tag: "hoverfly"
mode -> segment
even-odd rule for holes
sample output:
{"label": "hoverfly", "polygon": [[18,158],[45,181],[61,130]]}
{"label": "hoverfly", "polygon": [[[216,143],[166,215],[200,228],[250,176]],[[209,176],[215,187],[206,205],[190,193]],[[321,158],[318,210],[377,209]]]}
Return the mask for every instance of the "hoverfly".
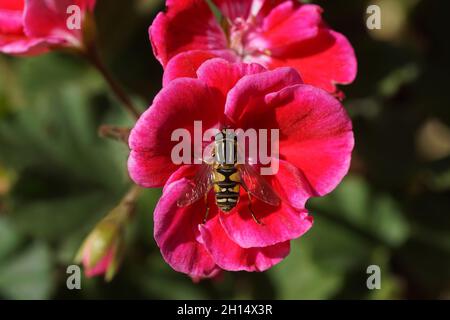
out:
{"label": "hoverfly", "polygon": [[[238,148],[237,141],[237,136],[233,133],[228,132],[224,129],[216,135],[211,157],[212,161],[208,163],[205,160],[200,169],[191,182],[186,186],[182,196],[177,202],[178,207],[182,207],[190,205],[204,197],[207,204],[207,196],[212,187],[215,194],[215,203],[222,212],[227,213],[231,211],[238,203],[240,198],[240,187],[242,186],[247,193],[249,200],[249,209],[255,222],[261,224],[252,209],[252,196],[272,206],[278,206],[280,203],[280,198],[272,188],[269,183],[264,180],[250,164],[237,164],[237,157]],[[208,204],[204,220],[206,222],[209,210]]]}

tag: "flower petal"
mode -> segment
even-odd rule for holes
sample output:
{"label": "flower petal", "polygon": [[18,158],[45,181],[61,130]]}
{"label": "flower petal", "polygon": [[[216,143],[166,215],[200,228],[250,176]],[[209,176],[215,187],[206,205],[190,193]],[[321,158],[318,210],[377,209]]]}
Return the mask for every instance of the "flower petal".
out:
{"label": "flower petal", "polygon": [[181,78],[173,81],[156,96],[151,107],[142,115],[131,132],[129,140],[131,151],[128,163],[129,172],[132,179],[138,184],[144,187],[161,187],[177,167],[171,159],[172,148],[180,142],[170,140],[175,129],[185,129],[189,131],[191,137],[194,137],[194,121],[202,121],[203,131],[217,124],[223,115],[223,102],[219,94],[209,88],[198,79]]}
{"label": "flower petal", "polygon": [[165,192],[167,188],[171,186],[174,183],[184,179],[191,180],[194,178],[200,167],[199,165],[182,165],[174,172],[170,176],[163,188],[163,193]]}
{"label": "flower petal", "polygon": [[0,1],[0,34],[6,35],[7,34],[23,35],[23,16],[22,9],[14,10],[8,6],[4,7]]}
{"label": "flower petal", "polygon": [[[303,234],[312,226],[312,217],[308,216],[304,209],[304,205],[307,199],[313,195],[306,179],[301,174],[298,169],[281,159],[279,171],[276,176],[272,177],[271,181],[274,188],[287,202],[283,206],[276,208],[253,199],[253,208],[258,217],[264,224],[263,226],[256,224],[251,215],[248,208],[248,198],[245,192],[242,193],[237,209],[228,215],[220,214],[220,219],[227,233],[233,241],[242,247],[263,247],[300,237]],[[190,180],[195,176],[196,171],[200,167],[195,165],[183,166],[174,173],[167,182],[163,192],[166,192],[166,188],[175,182],[184,178]],[[213,216],[217,210],[216,206],[213,201],[210,206],[210,216]],[[289,205],[297,205],[300,211],[292,209]]]}
{"label": "flower petal", "polygon": [[305,83],[313,85],[332,93],[336,91],[336,84],[348,84],[354,81],[357,73],[357,62],[353,48],[345,36],[339,33],[323,27],[315,38],[303,41],[279,51],[273,51],[268,67],[273,68],[289,65],[297,69],[300,73]]}
{"label": "flower petal", "polygon": [[23,10],[24,6],[24,0],[0,0],[0,9],[11,10],[19,11]]}
{"label": "flower petal", "polygon": [[267,49],[272,50],[314,37],[318,34],[320,23],[321,25],[322,20],[321,16],[322,10],[319,6],[310,4],[300,5],[298,3],[291,1],[285,1],[273,9],[263,21],[263,37],[267,45]]}
{"label": "flower petal", "polygon": [[163,87],[175,79],[183,77],[193,78],[197,78],[197,70],[205,61],[210,59],[216,57],[216,55],[207,51],[194,50],[181,53],[172,58],[166,66],[164,71],[163,78]]}
{"label": "flower petal", "polygon": [[302,171],[288,162],[283,160],[279,160],[279,165],[278,172],[272,176],[266,176],[270,181],[273,188],[281,198],[284,201],[296,209],[305,209],[306,201],[310,198],[318,195],[316,191],[315,191]]}
{"label": "flower petal", "polygon": [[259,109],[260,105],[264,103],[264,98],[267,94],[278,91],[285,87],[302,83],[302,79],[296,70],[292,68],[286,67],[251,75],[248,75],[239,80],[234,87],[228,94],[228,95],[225,107],[225,114],[231,119],[238,123],[240,118],[243,114],[244,110],[255,109]]}
{"label": "flower petal", "polygon": [[89,257],[87,254],[83,260],[83,263],[85,267],[85,273],[87,277],[92,277],[104,274],[107,270],[110,265],[111,264],[115,254],[116,248],[114,245],[97,264],[93,267],[89,268]]}
{"label": "flower petal", "polygon": [[214,16],[205,0],[189,0],[177,1],[171,0],[167,2],[167,8],[166,13],[159,13],[149,29],[149,33],[154,53],[163,66],[166,66],[170,59],[180,53],[185,51],[196,50],[207,50],[205,51],[223,50],[227,48],[227,44],[225,35],[216,21]]}
{"label": "flower petal", "polygon": [[[253,73],[260,69],[264,71],[264,68],[260,66],[256,67],[242,67],[240,68],[230,63],[227,64],[223,59],[227,61],[233,62],[236,60],[236,56],[228,50],[224,50],[219,54],[216,50],[215,52],[209,51],[193,50],[178,54],[169,61],[165,68],[163,78],[163,86],[167,85],[172,80],[183,77],[195,78],[199,77],[205,82],[215,87],[215,81],[211,81],[209,76],[204,77],[198,74],[198,69],[208,60],[216,58],[220,61],[222,61],[222,65],[219,67],[227,68],[228,76],[232,76],[231,71],[236,70],[233,79],[238,75],[237,70],[241,68],[243,73],[248,68],[248,73],[252,73],[253,68],[255,70]],[[218,74],[221,74],[221,70],[209,70],[212,68],[207,68],[208,72],[212,72],[212,74],[217,80]],[[229,78],[223,75],[220,80],[230,82]]]}
{"label": "flower petal", "polygon": [[220,223],[217,215],[205,224],[200,226],[201,236],[208,251],[211,255],[218,266],[225,270],[232,271],[265,271],[281,261],[289,254],[290,248],[290,243],[288,241],[264,248],[250,248],[246,249],[240,247],[230,239],[224,231]]}
{"label": "flower petal", "polygon": [[199,236],[198,226],[202,221],[206,211],[206,207],[203,201],[198,201],[190,206],[181,208],[177,206],[177,201],[187,183],[186,178],[173,183],[165,190],[155,209],[154,216],[154,235],[157,243],[166,262],[176,271],[188,274],[193,277],[205,277],[214,276],[217,272],[217,266],[203,245],[196,240]]}
{"label": "flower petal", "polygon": [[197,71],[198,78],[204,82],[210,87],[217,89],[221,92],[224,98],[226,97],[228,93],[243,76],[260,73],[267,70],[259,64],[232,63],[222,59],[216,58],[203,63]]}
{"label": "flower petal", "polygon": [[190,279],[191,277],[193,283],[197,284],[202,280],[207,279],[214,280],[216,281],[221,279],[222,274],[223,270],[217,266],[208,276],[198,277],[200,276],[190,276]]}
{"label": "flower petal", "polygon": [[48,50],[47,45],[44,39],[34,38],[29,38],[24,34],[23,15],[24,5],[25,7],[24,1],[16,0],[0,0],[0,52],[16,55],[32,55],[42,53]]}
{"label": "flower petal", "polygon": [[30,37],[59,39],[64,40],[66,44],[79,45],[82,38],[82,31],[77,29],[73,30],[70,30],[67,25],[67,20],[69,16],[67,12],[68,7],[72,5],[77,5],[81,10],[82,15],[88,10],[92,10],[95,4],[95,0],[60,0],[56,1],[46,0],[26,0],[25,2],[24,21],[25,33]]}
{"label": "flower petal", "polygon": [[162,187],[169,177],[177,168],[172,162],[169,156],[155,155],[155,152],[139,151],[131,150],[127,164],[130,177],[135,183],[143,187],[147,188]]}
{"label": "flower petal", "polygon": [[8,36],[0,35],[0,52],[13,55],[20,55],[29,56],[44,53],[48,51],[48,43],[46,40],[37,38],[27,38],[24,36]]}
{"label": "flower petal", "polygon": [[297,238],[301,236],[311,228],[312,224],[312,219],[305,210],[295,210],[286,203],[282,202],[280,206],[274,207],[266,204],[256,199],[252,199],[252,209],[261,224],[256,223],[252,217],[249,207],[249,199],[247,195],[242,195],[237,208],[229,213],[220,213],[220,220],[223,227],[230,239],[238,245],[243,248],[266,247]]}
{"label": "flower petal", "polygon": [[243,128],[279,128],[280,142],[280,158],[299,168],[309,182],[316,195],[323,195],[333,190],[346,174],[349,168],[354,141],[351,121],[341,103],[332,96],[324,91],[309,85],[297,85],[266,96],[266,105],[260,106],[259,110],[254,109],[246,109],[240,123]]}

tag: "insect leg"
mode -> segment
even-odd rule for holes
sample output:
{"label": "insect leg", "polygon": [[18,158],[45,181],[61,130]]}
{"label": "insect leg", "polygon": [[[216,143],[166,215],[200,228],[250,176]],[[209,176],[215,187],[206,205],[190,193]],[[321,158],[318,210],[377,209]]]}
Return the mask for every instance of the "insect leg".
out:
{"label": "insect leg", "polygon": [[207,220],[210,208],[209,209],[208,200],[208,193],[206,193],[204,198],[206,207],[206,210],[205,215],[203,220],[203,224],[205,224]]}
{"label": "insect leg", "polygon": [[247,193],[249,199],[249,203],[248,207],[251,213],[252,217],[257,224],[262,225],[262,223],[256,216],[253,211],[252,204],[252,199],[250,193]]}
{"label": "insect leg", "polygon": [[241,185],[245,190],[247,194],[249,201],[248,207],[253,219],[258,225],[262,225],[262,223],[256,216],[253,211],[252,204],[252,198],[250,193],[247,188],[245,184],[241,183]]}

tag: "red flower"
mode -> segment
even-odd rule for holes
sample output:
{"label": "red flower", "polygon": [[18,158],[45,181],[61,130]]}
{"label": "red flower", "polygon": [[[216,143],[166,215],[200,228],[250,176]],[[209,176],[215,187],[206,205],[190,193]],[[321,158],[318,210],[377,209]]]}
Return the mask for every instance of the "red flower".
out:
{"label": "red flower", "polygon": [[[279,262],[288,255],[290,248],[289,241],[302,235],[312,226],[312,219],[304,208],[308,197],[324,195],[334,189],[348,171],[353,145],[353,136],[351,122],[340,102],[323,90],[304,84],[294,68],[279,68],[269,71],[257,64],[230,63],[222,59],[211,59],[201,65],[197,71],[190,74],[191,78],[178,78],[168,83],[155,98],[152,105],[140,118],[131,133],[129,142],[131,150],[128,165],[130,175],[135,182],[145,187],[164,187],[162,196],[154,212],[155,225],[154,236],[165,260],[176,270],[196,278],[214,275],[220,269],[230,270],[263,271]],[[270,183],[283,201],[277,208],[254,199],[252,203],[254,211],[263,224],[254,223],[248,208],[248,198],[242,189],[239,203],[231,212],[226,214],[217,209],[211,193],[208,199],[209,213],[207,221],[203,223],[206,207],[205,202],[200,200],[187,207],[179,207],[176,202],[183,194],[183,190],[199,169],[200,165],[175,165],[171,159],[171,150],[177,143],[170,140],[174,129],[184,128],[192,134],[194,121],[202,121],[203,129],[230,127],[237,129],[279,129],[280,143],[280,164],[278,173],[270,178]]]}
{"label": "red flower", "polygon": [[232,62],[238,61],[259,63],[270,69],[282,66],[291,66],[299,71],[305,83],[313,85],[332,93],[336,92],[336,84],[350,84],[356,76],[357,66],[355,55],[352,46],[343,35],[329,28],[321,18],[322,9],[316,5],[300,3],[296,0],[245,0],[241,1],[221,0],[213,0],[224,17],[224,23],[219,24],[205,0],[167,0],[167,12],[158,14],[149,31],[155,55],[165,68],[170,60],[179,54],[196,51],[188,56],[189,60],[178,58],[174,63],[181,74],[185,68],[195,69],[204,61],[212,56],[224,58]]}
{"label": "red flower", "polygon": [[95,0],[60,0],[56,1],[44,0],[0,0],[0,52],[17,55],[34,55],[43,53],[53,48],[66,47],[73,47],[77,48],[82,46],[83,30],[75,28],[68,28],[67,23],[72,11],[68,11],[69,6],[76,5],[81,11],[81,19],[83,22],[86,12],[92,11],[95,4]]}

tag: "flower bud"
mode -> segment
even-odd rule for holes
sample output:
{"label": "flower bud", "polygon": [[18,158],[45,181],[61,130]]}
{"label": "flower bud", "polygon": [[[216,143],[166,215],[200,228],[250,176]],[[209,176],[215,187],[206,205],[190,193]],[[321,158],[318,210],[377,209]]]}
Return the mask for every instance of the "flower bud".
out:
{"label": "flower bud", "polygon": [[76,263],[82,263],[85,269],[85,276],[92,277],[104,274],[107,281],[111,280],[115,274],[118,266],[119,249],[121,248],[123,240],[123,232],[122,227],[115,222],[107,217],[98,224],[85,240],[78,253],[76,259]]}
{"label": "flower bud", "polygon": [[85,269],[85,273],[87,277],[92,277],[105,274],[105,281],[110,281],[115,275],[117,271],[124,253],[125,241],[125,228],[133,211],[135,202],[139,193],[137,187],[134,187],[125,197],[118,206],[111,211],[104,219],[100,221],[87,237],[79,250],[75,259],[76,263],[82,263]]}

